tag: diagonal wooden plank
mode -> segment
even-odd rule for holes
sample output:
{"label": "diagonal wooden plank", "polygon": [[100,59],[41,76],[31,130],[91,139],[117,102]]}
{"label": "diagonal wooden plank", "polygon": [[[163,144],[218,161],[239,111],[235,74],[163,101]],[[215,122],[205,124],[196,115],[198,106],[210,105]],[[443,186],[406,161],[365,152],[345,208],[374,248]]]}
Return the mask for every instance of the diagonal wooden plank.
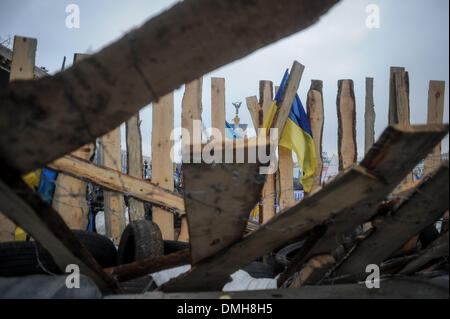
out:
{"label": "diagonal wooden plank", "polygon": [[156,185],[150,182],[130,176],[119,171],[101,165],[97,165],[93,163],[71,155],[66,155],[47,166],[54,170],[64,172],[80,179],[88,181],[99,185],[111,190],[146,201],[150,202],[158,206],[162,206],[170,208],[184,214],[184,201],[181,196]]}
{"label": "diagonal wooden plank", "polygon": [[[259,175],[260,161],[249,162],[248,152],[257,145],[252,143],[257,139],[243,141],[242,146],[233,141],[217,144],[214,149],[214,153],[221,152],[223,146],[227,147],[229,145],[234,154],[232,163],[225,163],[221,160],[215,164],[199,163],[183,163],[185,193],[185,202],[189,228],[192,264],[196,264],[201,260],[214,254],[241,239],[248,220],[248,215],[259,199],[266,175]],[[240,151],[244,152],[244,161],[240,162],[236,156]]]}
{"label": "diagonal wooden plank", "polygon": [[61,271],[65,271],[67,265],[74,264],[79,266],[80,272],[88,276],[104,291],[112,290],[117,291],[116,283],[107,275],[85,247],[79,241],[64,222],[59,214],[35,192],[34,192],[23,182],[19,173],[14,169],[0,162],[0,210],[13,221],[39,242],[51,255]]}
{"label": "diagonal wooden plank", "polygon": [[[184,84],[287,36],[309,27],[339,1],[337,0],[280,0],[275,3],[271,0],[241,1],[237,2],[224,0],[192,0],[178,2],[171,8],[152,18],[140,27],[131,31],[115,42],[63,72],[34,81],[19,81],[0,90],[0,118],[9,120],[0,123],[0,146],[2,157],[12,166],[25,173],[42,166],[90,142],[112,130],[135,114],[138,110]],[[281,19],[273,19],[269,17],[284,17]]]}
{"label": "diagonal wooden plank", "polygon": [[[351,211],[352,207],[365,208],[369,209],[374,207],[392,191],[397,184],[412,168],[421,159],[448,133],[448,125],[433,125],[431,126],[395,127],[388,127],[374,145],[360,166],[351,167],[347,172],[304,199],[299,203],[280,214],[239,242],[194,266],[191,271],[173,280],[160,288],[165,291],[183,291],[209,289],[220,289],[229,279],[229,274],[288,241],[300,237],[317,225],[338,217],[340,212]],[[351,218],[356,218],[355,214],[351,214]]]}
{"label": "diagonal wooden plank", "polygon": [[408,200],[406,200],[391,214],[373,222],[374,228],[370,236],[361,242],[351,254],[339,267],[334,274],[337,277],[348,275],[347,280],[359,280],[366,276],[365,269],[368,264],[379,264],[399,249],[411,238],[428,226],[434,223],[449,208],[449,200],[448,196],[449,186],[449,172],[448,163],[435,172],[434,176],[422,182],[415,190]]}
{"label": "diagonal wooden plank", "polygon": [[[429,125],[405,126],[401,124],[392,128],[391,134],[385,134],[391,129],[389,128],[383,133],[378,141],[374,144],[360,164],[376,176],[382,179],[386,185],[393,186],[397,186],[402,180],[400,172],[410,172],[420,160],[424,158],[441,139],[437,136],[433,138],[428,134],[440,127],[447,131],[449,126]],[[365,203],[360,203],[340,212],[332,221],[332,225],[329,225],[326,233],[317,243],[304,258],[304,261],[316,255],[329,254],[338,246],[337,239],[349,234],[358,226],[370,219],[376,212],[379,204],[393,189],[386,187],[385,189],[373,190],[373,197],[372,201]],[[325,267],[320,270],[324,276],[330,268]],[[389,151],[380,150],[380,145],[388,146]],[[312,284],[316,282],[306,280],[305,284]],[[314,278],[320,277],[314,273]],[[390,190],[386,194],[386,189]]]}
{"label": "diagonal wooden plank", "polygon": [[442,235],[438,238],[432,243],[431,243],[430,247],[422,251],[418,254],[417,258],[408,263],[404,268],[399,271],[399,274],[408,275],[413,273],[419,270],[429,262],[434,259],[442,257],[448,257],[449,253],[449,235],[447,231],[446,233]]}

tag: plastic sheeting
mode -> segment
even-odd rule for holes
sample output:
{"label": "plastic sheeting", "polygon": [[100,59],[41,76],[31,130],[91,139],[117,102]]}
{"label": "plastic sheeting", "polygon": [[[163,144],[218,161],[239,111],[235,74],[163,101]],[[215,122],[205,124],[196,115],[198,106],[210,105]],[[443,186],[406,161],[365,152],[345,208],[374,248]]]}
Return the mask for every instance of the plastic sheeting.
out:
{"label": "plastic sheeting", "polygon": [[[277,287],[277,279],[267,278],[254,278],[247,273],[247,272],[243,270],[239,270],[232,274],[231,275],[232,281],[228,283],[223,287],[222,291],[226,292],[235,291],[253,290],[276,289]],[[158,287],[167,282],[171,279],[175,278],[191,269],[191,265],[184,265],[177,267],[168,269],[158,272],[151,274],[154,280]]]}

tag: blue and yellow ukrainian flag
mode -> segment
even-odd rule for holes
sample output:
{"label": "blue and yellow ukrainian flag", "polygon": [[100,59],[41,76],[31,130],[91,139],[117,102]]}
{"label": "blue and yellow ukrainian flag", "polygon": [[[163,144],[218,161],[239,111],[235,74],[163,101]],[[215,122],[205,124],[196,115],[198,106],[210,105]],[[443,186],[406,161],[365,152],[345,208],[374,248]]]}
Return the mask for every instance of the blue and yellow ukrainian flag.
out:
{"label": "blue and yellow ukrainian flag", "polygon": [[[298,95],[296,93],[291,110],[278,144],[289,149],[296,153],[301,172],[301,176],[299,179],[305,192],[309,192],[311,189],[313,184],[313,180],[317,165],[314,142],[313,141],[309,120]],[[271,125],[284,92],[289,74],[288,70],[286,70],[282,81],[263,126],[268,132]]]}

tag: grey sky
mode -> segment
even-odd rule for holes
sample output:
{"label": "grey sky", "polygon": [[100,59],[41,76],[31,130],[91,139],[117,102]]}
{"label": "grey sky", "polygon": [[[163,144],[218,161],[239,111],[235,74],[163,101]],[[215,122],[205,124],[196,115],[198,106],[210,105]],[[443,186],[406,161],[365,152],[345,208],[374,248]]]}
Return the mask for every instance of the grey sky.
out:
{"label": "grey sky", "polygon": [[[427,113],[427,93],[429,80],[446,80],[446,89],[444,121],[448,123],[449,111],[448,85],[449,79],[449,0],[411,0],[405,1],[383,0],[344,0],[335,7],[316,24],[308,29],[280,41],[204,76],[203,81],[203,119],[206,127],[210,127],[210,77],[225,77],[226,91],[227,121],[232,121],[234,110],[231,102],[242,101],[241,114],[241,123],[252,123],[245,105],[245,97],[258,94],[258,80],[271,80],[277,86],[285,69],[291,66],[294,58],[306,66],[298,93],[304,105],[311,79],[323,80],[325,119],[323,146],[328,153],[337,153],[337,127],[336,104],[337,83],[338,79],[354,79],[357,111],[357,133],[358,155],[362,157],[364,146],[364,112],[365,76],[374,77],[374,92],[376,119],[375,126],[377,138],[387,124],[389,66],[404,66],[410,73],[411,123],[426,123]],[[63,56],[67,56],[70,65],[73,53],[94,52],[122,35],[131,28],[138,26],[150,17],[173,5],[177,1],[163,0],[130,0],[126,1],[110,0],[74,0],[70,1],[50,0],[2,0],[0,15],[0,37],[5,38],[9,35],[20,35],[38,38],[37,64],[55,72],[60,69]],[[141,110],[144,155],[150,155],[151,133],[151,106]],[[66,29],[65,24],[65,6],[70,3],[79,4],[81,29]],[[380,7],[381,28],[377,29],[368,29],[365,24],[367,14],[364,9],[371,2]],[[175,127],[181,126],[181,101],[184,90],[183,86],[175,92]],[[443,151],[448,151],[448,136],[443,143]]]}

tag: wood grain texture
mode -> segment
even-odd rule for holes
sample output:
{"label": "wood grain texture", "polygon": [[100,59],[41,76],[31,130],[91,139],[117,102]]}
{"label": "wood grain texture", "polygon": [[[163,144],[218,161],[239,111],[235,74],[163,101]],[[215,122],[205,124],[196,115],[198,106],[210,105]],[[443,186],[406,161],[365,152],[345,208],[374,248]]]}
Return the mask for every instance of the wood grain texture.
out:
{"label": "wood grain texture", "polygon": [[[75,150],[112,130],[135,114],[138,110],[184,84],[287,36],[309,27],[339,1],[337,0],[281,0],[276,2],[265,0],[232,2],[221,0],[194,0],[180,2],[146,22],[139,28],[132,30],[117,41],[63,72],[31,82],[17,82],[0,90],[0,118],[9,118],[0,124],[0,146],[2,158],[25,174]],[[283,16],[283,19],[267,19],[274,16]],[[34,141],[47,141],[43,145]],[[30,126],[31,121],[37,124]]]}
{"label": "wood grain texture", "polygon": [[[293,239],[305,234],[314,227],[344,213],[347,221],[358,223],[361,213],[386,197],[414,165],[437,143],[448,133],[448,126],[439,126],[416,126],[406,129],[399,127],[390,127],[385,130],[378,141],[367,155],[361,165],[353,167],[340,177],[333,180],[317,191],[273,219],[237,243],[193,267],[191,271],[167,283],[160,288],[164,291],[195,291],[209,289],[220,289],[229,279],[229,274],[274,249]],[[332,242],[335,246],[335,236]],[[349,215],[348,211],[355,211]],[[322,253],[328,255],[330,251]]]}
{"label": "wood grain texture", "polygon": [[402,72],[405,71],[405,67],[391,67],[390,70],[389,91],[389,104],[388,121],[388,125],[394,125],[398,123],[397,106],[397,98],[395,81],[394,77],[394,73],[398,72]]}
{"label": "wood grain texture", "polygon": [[[151,182],[172,192],[174,188],[173,163],[171,156],[171,150],[173,147],[174,141],[170,139],[171,134],[174,128],[174,95],[171,93],[160,98],[159,103],[153,103],[152,110],[152,139],[151,143],[152,157],[152,173]],[[156,207],[152,211],[152,220],[158,225],[165,240],[174,240],[174,226],[173,213]]]}
{"label": "wood grain texture", "polygon": [[409,90],[409,77],[408,72],[404,71],[400,71],[398,72],[394,72],[394,78],[396,97],[397,119],[398,122],[394,124],[410,125],[410,113]]}
{"label": "wood grain texture", "polygon": [[262,120],[259,115],[258,117],[258,121],[259,127],[262,127],[266,118],[266,117],[269,112],[273,102],[273,82],[264,80],[259,82],[259,101],[260,109],[262,109],[262,113],[263,115]]}
{"label": "wood grain texture", "polygon": [[338,147],[339,167],[339,171],[343,171],[356,162],[357,158],[356,129],[356,109],[355,98],[352,80],[339,80],[338,83],[337,106],[338,128]]}
{"label": "wood grain texture", "polygon": [[[127,158],[127,174],[138,179],[143,179],[143,165],[142,144],[142,140],[140,126],[141,120],[138,113],[127,121],[126,122],[126,136]],[[132,197],[128,197],[128,210],[130,221],[145,219],[145,210],[143,202]]]}
{"label": "wood grain texture", "polygon": [[259,114],[260,108],[259,104],[258,99],[256,96],[246,97],[246,104],[249,112],[251,116],[252,121],[255,131],[258,132],[258,128],[260,127],[259,122]]}
{"label": "wood grain texture", "polygon": [[[105,235],[113,239],[115,243],[119,243],[121,235],[126,226],[125,207],[124,199],[123,195],[109,191],[103,191],[104,199],[105,227]],[[118,171],[122,171],[121,140],[121,134],[120,127],[119,127],[101,137],[99,150],[100,162],[103,165]]]}
{"label": "wood grain texture", "polygon": [[317,162],[317,168],[314,177],[314,181],[312,191],[318,188],[321,184],[322,170],[323,166],[322,155],[322,142],[324,122],[324,118],[323,95],[322,90],[323,84],[321,80],[311,80],[311,86],[308,92],[306,105],[307,111],[307,115],[309,119],[310,124],[314,143]]}
{"label": "wood grain texture", "polygon": [[[384,182],[375,186],[370,190],[371,194],[370,200],[364,200],[353,206],[343,210],[328,224],[327,231],[324,235],[309,252],[304,259],[305,261],[314,256],[320,254],[329,254],[337,248],[340,243],[335,240],[339,236],[350,234],[357,226],[366,222],[376,214],[379,205],[387,196],[415,166],[443,137],[438,131],[444,132],[448,130],[448,126],[440,126],[434,125],[428,126],[420,125],[409,127],[405,127],[401,125],[392,127],[388,127],[369,151],[359,165],[366,169],[372,174],[383,180]],[[304,284],[312,284],[317,282],[307,280]],[[353,195],[353,191],[347,194]]]}
{"label": "wood grain texture", "polygon": [[211,78],[211,118],[212,128],[216,128],[220,131],[221,139],[224,139],[226,135],[225,132],[226,111],[225,106],[225,78]]}
{"label": "wood grain texture", "polygon": [[181,196],[165,189],[145,180],[139,179],[125,174],[120,171],[109,168],[101,165],[97,165],[72,155],[67,155],[50,164],[49,167],[54,170],[59,171],[86,181],[94,183],[113,191],[137,198],[143,201],[147,201],[157,206],[167,207],[184,214],[184,201]]}
{"label": "wood grain texture", "polygon": [[[201,143],[202,135],[202,126],[194,127],[194,120],[202,124],[202,113],[203,109],[202,102],[202,88],[203,78],[199,78],[185,85],[185,90],[182,101],[182,128],[187,131],[189,135],[182,135],[182,146],[183,150],[193,144],[199,145]],[[178,239],[179,241],[188,242],[189,240],[189,228],[186,216],[184,216],[181,223],[180,232]],[[216,92],[215,94],[215,100],[221,95]],[[221,85],[220,80],[217,80],[216,85]],[[186,160],[183,154],[183,162]],[[225,97],[223,94],[223,100]],[[217,100],[218,104],[219,100]]]}
{"label": "wood grain texture", "polygon": [[365,152],[366,154],[373,144],[375,140],[375,112],[374,108],[373,85],[373,78],[367,77],[365,83],[366,87],[365,104]]}
{"label": "wood grain texture", "polygon": [[[57,176],[55,183],[55,188],[52,200],[52,205],[55,210],[59,212],[63,219],[71,229],[79,229],[83,230],[87,229],[89,221],[89,207],[86,198],[87,183],[84,181],[62,173]],[[90,143],[85,145],[74,152],[72,152],[72,155],[85,160],[90,160],[95,152],[95,147],[94,143]],[[76,53],[74,56],[74,63],[77,63],[83,59],[87,58],[90,55]]]}
{"label": "wood grain texture", "polygon": [[[20,80],[34,79],[34,74],[35,58],[37,43],[36,39],[17,36],[14,36],[13,52],[11,56],[10,81]],[[16,227],[14,223],[0,212],[0,242],[13,241]]]}
{"label": "wood grain texture", "polygon": [[293,101],[298,90],[299,84],[301,80],[303,73],[305,67],[297,61],[294,61],[289,74],[280,103],[272,123],[271,128],[275,128],[278,129],[278,140],[280,140],[284,127],[289,116]]}
{"label": "wood grain texture", "polygon": [[[445,86],[445,81],[429,81],[428,100],[428,105],[427,124],[443,124],[444,110]],[[441,143],[439,143],[434,149],[432,153],[427,156],[424,163],[424,174],[428,174],[438,167],[439,167],[441,160]]]}
{"label": "wood grain texture", "polygon": [[336,276],[348,275],[347,280],[361,280],[366,274],[365,269],[368,264],[379,264],[389,257],[413,237],[428,226],[433,224],[448,209],[449,205],[448,193],[449,189],[448,163],[436,171],[433,177],[427,179],[417,186],[413,194],[396,209],[390,214],[374,221],[374,229],[369,237],[362,241],[351,254],[339,267],[336,272]]}
{"label": "wood grain texture", "polygon": [[280,194],[279,199],[279,206],[281,211],[295,204],[294,196],[293,173],[293,166],[292,151],[289,149],[279,145],[278,150],[278,169],[277,173],[279,176],[279,185],[277,185],[277,191],[278,189]]}

